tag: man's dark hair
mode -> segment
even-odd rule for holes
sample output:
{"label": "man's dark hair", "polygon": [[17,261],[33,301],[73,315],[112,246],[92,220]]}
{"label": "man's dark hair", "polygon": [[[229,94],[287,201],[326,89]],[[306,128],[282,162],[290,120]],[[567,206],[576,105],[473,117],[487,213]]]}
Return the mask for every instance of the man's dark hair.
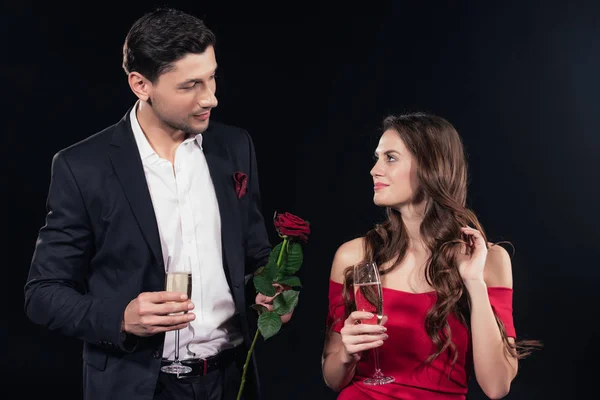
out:
{"label": "man's dark hair", "polygon": [[201,54],[210,46],[214,46],[216,40],[213,32],[207,28],[203,21],[196,17],[181,11],[169,8],[160,8],[142,16],[131,27],[126,37],[123,49],[123,68],[127,74],[131,72],[138,72],[154,84],[160,75],[172,69],[172,64],[189,54]]}

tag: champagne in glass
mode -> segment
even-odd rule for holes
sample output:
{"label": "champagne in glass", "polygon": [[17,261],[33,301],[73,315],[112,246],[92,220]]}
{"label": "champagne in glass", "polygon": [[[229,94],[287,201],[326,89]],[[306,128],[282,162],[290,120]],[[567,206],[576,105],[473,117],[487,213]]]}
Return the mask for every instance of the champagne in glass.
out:
{"label": "champagne in glass", "polygon": [[[368,320],[362,320],[361,323],[372,324],[381,324],[383,317],[383,295],[381,281],[378,267],[374,261],[367,263],[355,265],[353,274],[354,298],[357,311],[365,311],[374,314],[374,317]],[[385,376],[380,369],[378,348],[375,348],[375,371],[372,377],[363,382],[368,385],[381,385],[394,382],[394,377],[390,376]]]}
{"label": "champagne in glass", "polygon": [[[166,268],[166,291],[186,293],[189,299],[191,299],[192,289],[191,266],[189,258],[185,257],[183,258],[187,261],[175,267],[170,261],[172,259],[168,256]],[[172,374],[182,374],[191,372],[193,368],[183,365],[179,360],[179,329],[175,333],[175,350],[174,361],[170,364],[161,367],[161,371]],[[183,310],[182,312],[172,313],[169,315],[179,315],[188,312]]]}
{"label": "champagne in glass", "polygon": [[[191,273],[185,272],[172,272],[166,274],[166,291],[186,293],[189,299],[191,298],[192,290],[192,282]],[[176,315],[180,314],[187,313],[187,310],[182,312],[172,313],[169,315]]]}
{"label": "champagne in glass", "polygon": [[381,298],[381,285],[377,283],[363,283],[359,284],[354,284],[356,310],[373,313],[374,317],[370,319],[361,321],[361,323],[370,324],[379,324],[383,318],[383,309],[381,301],[376,301],[374,305],[366,296],[379,296],[376,298]]}

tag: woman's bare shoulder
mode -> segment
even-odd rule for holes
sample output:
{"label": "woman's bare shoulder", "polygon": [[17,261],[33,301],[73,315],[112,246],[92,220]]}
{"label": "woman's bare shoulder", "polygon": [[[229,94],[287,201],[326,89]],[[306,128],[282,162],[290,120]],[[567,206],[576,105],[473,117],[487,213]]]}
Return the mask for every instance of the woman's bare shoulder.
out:
{"label": "woman's bare shoulder", "polygon": [[346,242],[339,246],[334,256],[332,265],[330,278],[334,281],[342,284],[344,280],[344,272],[347,268],[356,264],[364,258],[364,237],[359,237]]}

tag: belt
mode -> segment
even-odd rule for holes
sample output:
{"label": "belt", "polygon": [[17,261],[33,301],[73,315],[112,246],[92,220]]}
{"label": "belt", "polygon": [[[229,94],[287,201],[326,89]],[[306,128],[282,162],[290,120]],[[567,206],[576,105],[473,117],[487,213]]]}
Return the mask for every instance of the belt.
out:
{"label": "belt", "polygon": [[[240,353],[239,345],[237,347],[224,350],[217,354],[204,359],[197,358],[180,360],[181,364],[191,367],[192,371],[188,373],[178,375],[179,378],[202,376],[219,369],[223,369],[227,367],[237,360]],[[161,366],[171,364],[173,360],[162,359]]]}

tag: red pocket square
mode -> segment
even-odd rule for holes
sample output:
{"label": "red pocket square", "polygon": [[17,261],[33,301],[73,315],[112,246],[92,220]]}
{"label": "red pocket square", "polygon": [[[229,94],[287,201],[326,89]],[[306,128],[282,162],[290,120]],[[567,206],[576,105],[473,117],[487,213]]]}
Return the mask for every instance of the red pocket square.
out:
{"label": "red pocket square", "polygon": [[244,196],[247,192],[247,186],[248,178],[247,174],[246,174],[242,172],[235,172],[233,176],[234,181],[235,185],[235,189],[238,199]]}

